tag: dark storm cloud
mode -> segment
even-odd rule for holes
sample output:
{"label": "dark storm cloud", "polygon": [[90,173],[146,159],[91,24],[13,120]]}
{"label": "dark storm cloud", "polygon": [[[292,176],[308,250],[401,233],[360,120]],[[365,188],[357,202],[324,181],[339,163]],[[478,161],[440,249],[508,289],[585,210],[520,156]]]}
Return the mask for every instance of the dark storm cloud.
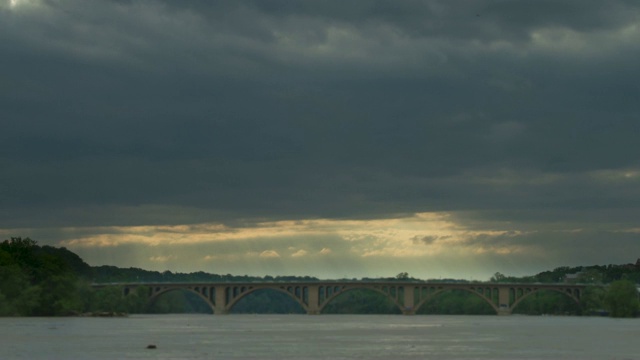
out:
{"label": "dark storm cloud", "polygon": [[583,210],[598,222],[609,222],[601,209],[626,214],[625,226],[631,226],[639,205],[638,78],[638,3],[632,2],[566,1],[409,1],[297,2],[275,1],[156,1],[126,2],[42,1],[0,9],[0,41],[4,52],[0,60],[0,143],[0,214],[2,227],[109,224],[114,225],[232,221],[237,218],[382,217],[424,211],[472,212],[485,220],[548,223]]}
{"label": "dark storm cloud", "polygon": [[[382,24],[392,26],[409,35],[417,37],[442,36],[449,38],[474,38],[485,39],[510,37],[527,39],[531,31],[541,27],[565,27],[581,31],[593,31],[610,28],[618,28],[623,22],[636,22],[637,4],[631,1],[615,1],[605,4],[599,1],[483,1],[458,1],[454,3],[447,1],[405,1],[401,2],[360,0],[348,2],[337,7],[333,1],[319,1],[289,2],[285,0],[264,2],[265,1],[244,1],[240,5],[233,1],[217,2],[213,5],[206,1],[175,2],[169,1],[165,3],[183,10],[188,9],[217,20],[231,13],[258,14],[270,19],[310,18],[329,23],[344,23],[356,26],[378,26]],[[259,22],[245,21],[245,27],[258,26]]]}

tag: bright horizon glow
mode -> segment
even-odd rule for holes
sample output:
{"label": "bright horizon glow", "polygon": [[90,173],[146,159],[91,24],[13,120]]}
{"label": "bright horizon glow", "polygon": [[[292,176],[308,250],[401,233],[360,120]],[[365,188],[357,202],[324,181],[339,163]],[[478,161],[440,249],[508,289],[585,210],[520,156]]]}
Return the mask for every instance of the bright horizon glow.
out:
{"label": "bright horizon glow", "polygon": [[[81,228],[68,228],[62,229],[70,235],[68,239],[61,241],[60,245],[74,249],[86,247],[113,247],[134,244],[156,247],[161,244],[177,246],[211,243],[241,243],[249,241],[266,242],[271,239],[337,236],[349,245],[350,251],[361,257],[389,256],[401,258],[442,254],[455,249],[474,254],[493,252],[500,254],[508,254],[524,251],[521,247],[505,244],[489,247],[479,243],[474,245],[474,240],[480,236],[490,237],[510,235],[507,230],[470,230],[451,219],[448,213],[429,213],[425,212],[402,218],[365,220],[339,220],[325,219],[289,220],[266,222],[257,222],[241,227],[231,227],[218,223],[166,226],[145,226]],[[273,249],[264,249],[274,258],[274,253],[289,257],[302,257],[313,253],[309,249],[296,248],[286,255]],[[91,235],[75,237],[74,233],[90,232]],[[523,232],[516,232],[511,235],[521,235]]]}
{"label": "bright horizon glow", "polygon": [[[487,279],[496,272],[517,276],[531,275],[560,266],[592,265],[603,263],[596,254],[593,261],[585,262],[578,249],[570,245],[549,250],[545,241],[557,241],[560,246],[567,237],[582,237],[591,230],[569,227],[548,231],[529,230],[474,223],[455,213],[439,212],[423,212],[403,217],[365,220],[343,219],[315,219],[264,221],[244,221],[238,226],[216,223],[172,225],[75,227],[39,229],[0,229],[0,234],[6,237],[19,234],[50,245],[69,248],[92,266],[109,265],[124,267],[137,267],[152,271],[201,272],[260,276],[271,275],[307,275],[327,279],[335,278],[388,277],[404,272],[421,279],[447,278],[470,279]],[[637,233],[637,228],[611,230],[618,232]],[[621,250],[620,259],[626,259],[627,251]]]}
{"label": "bright horizon glow", "polygon": [[[199,271],[255,275],[310,275],[322,278],[387,277],[404,271],[417,278],[455,277],[460,278],[488,278],[496,271],[506,272],[495,264],[494,257],[542,257],[544,252],[535,246],[503,240],[526,235],[526,232],[502,229],[474,229],[460,222],[454,215],[444,212],[423,212],[404,217],[366,220],[315,219],[243,222],[242,226],[231,226],[220,223],[207,223],[183,225],[73,227],[56,229],[58,241],[54,245],[69,248],[91,265],[112,265],[124,267],[139,267],[147,270],[189,272]],[[30,232],[19,230],[23,234]]]}

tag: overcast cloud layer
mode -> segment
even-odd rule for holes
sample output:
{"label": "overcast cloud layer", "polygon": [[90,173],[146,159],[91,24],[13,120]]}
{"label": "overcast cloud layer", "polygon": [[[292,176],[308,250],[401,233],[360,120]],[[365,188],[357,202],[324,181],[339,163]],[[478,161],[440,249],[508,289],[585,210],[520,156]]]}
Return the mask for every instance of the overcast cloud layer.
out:
{"label": "overcast cloud layer", "polygon": [[634,262],[640,254],[640,3],[636,1],[172,1],[0,0],[0,236],[31,236],[43,244],[70,247],[93,265],[110,264],[161,270],[231,273],[316,275],[324,277],[391,276],[402,270],[423,278],[447,276],[487,279],[495,270],[513,274],[529,274],[559,266]]}

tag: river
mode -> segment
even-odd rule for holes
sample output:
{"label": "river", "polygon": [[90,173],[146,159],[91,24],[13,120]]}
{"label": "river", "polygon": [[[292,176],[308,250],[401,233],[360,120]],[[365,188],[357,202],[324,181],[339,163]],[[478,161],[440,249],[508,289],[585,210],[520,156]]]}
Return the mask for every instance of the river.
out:
{"label": "river", "polygon": [[[0,359],[599,359],[640,359],[640,319],[615,319],[595,317],[471,316],[333,315],[221,315],[138,315],[122,318],[0,318]],[[157,349],[146,349],[152,343]]]}

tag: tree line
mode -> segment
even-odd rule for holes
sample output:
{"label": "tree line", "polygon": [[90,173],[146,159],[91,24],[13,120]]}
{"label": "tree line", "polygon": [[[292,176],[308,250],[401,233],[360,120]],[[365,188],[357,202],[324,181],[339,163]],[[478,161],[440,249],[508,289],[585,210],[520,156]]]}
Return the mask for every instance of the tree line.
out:
{"label": "tree line", "polygon": [[[160,296],[154,303],[148,304],[149,289],[141,286],[126,296],[121,288],[113,286],[93,289],[91,283],[137,282],[240,282],[263,281],[319,281],[316,277],[302,276],[242,276],[210,274],[205,272],[181,273],[149,271],[137,268],[120,268],[113,266],[90,266],[77,255],[65,248],[38,245],[36,241],[26,238],[16,237],[0,242],[0,316],[50,316],[111,313],[157,313],[212,312],[207,304],[196,295],[187,291],[173,291]],[[539,291],[521,302],[513,312],[525,314],[567,314],[580,315],[604,313],[618,317],[636,316],[638,309],[638,296],[636,285],[640,280],[640,262],[633,264],[580,267],[563,267],[526,277],[512,277],[497,273],[491,278],[490,282],[508,282],[555,283],[567,280],[598,285],[586,289],[579,305],[566,296],[552,291]],[[401,312],[394,303],[383,295],[370,290],[352,290],[339,295],[324,309],[324,313],[394,314]],[[475,295],[462,290],[451,290],[443,292],[420,308],[418,314],[496,314],[491,306]],[[261,290],[247,295],[234,306],[233,313],[304,313],[302,307],[287,295],[274,290]],[[364,278],[357,281],[405,281],[416,280],[404,272],[394,277],[373,279]],[[466,282],[466,280],[445,279],[440,281],[453,281]]]}

